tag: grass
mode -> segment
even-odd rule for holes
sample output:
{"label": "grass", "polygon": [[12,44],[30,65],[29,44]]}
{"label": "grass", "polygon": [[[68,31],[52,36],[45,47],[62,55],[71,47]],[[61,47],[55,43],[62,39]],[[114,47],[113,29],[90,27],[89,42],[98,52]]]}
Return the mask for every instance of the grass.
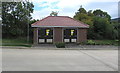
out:
{"label": "grass", "polygon": [[27,43],[27,40],[23,38],[18,38],[14,39],[2,39],[2,46],[17,46],[30,47],[32,46],[32,43]]}
{"label": "grass", "polygon": [[116,45],[117,46],[118,45],[118,41],[114,40],[94,40],[95,44],[97,45],[101,44],[99,45]]}
{"label": "grass", "polygon": [[116,40],[87,40],[89,41],[83,43],[81,44],[92,45],[113,45],[118,46],[118,42],[120,41]]}
{"label": "grass", "polygon": [[[28,44],[26,38],[18,38],[14,39],[3,39],[1,40],[0,38],[0,46],[2,43],[2,46],[17,46],[30,47],[32,46],[32,42],[30,40],[30,44],[29,42]],[[89,45],[113,45],[118,46],[118,42],[120,41],[117,40],[89,40],[86,42],[80,44]],[[57,47],[62,46],[64,45],[62,44],[57,44],[59,46]]]}

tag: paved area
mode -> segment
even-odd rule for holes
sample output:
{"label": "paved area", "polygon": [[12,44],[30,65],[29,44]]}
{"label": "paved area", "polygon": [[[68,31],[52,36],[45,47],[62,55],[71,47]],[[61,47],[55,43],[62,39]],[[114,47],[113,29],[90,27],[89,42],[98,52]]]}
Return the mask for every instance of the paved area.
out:
{"label": "paved area", "polygon": [[2,57],[3,64],[2,62],[3,67],[3,71],[117,71],[118,69],[118,50],[49,50],[31,49],[6,49],[4,47],[2,54],[3,59]]}
{"label": "paved area", "polygon": [[65,48],[55,48],[57,47],[53,44],[40,44],[38,45],[34,45],[31,47],[23,47],[19,46],[17,47],[13,46],[15,47],[11,46],[5,46],[1,47],[4,49],[4,48],[11,49],[36,49],[49,50],[118,50],[118,46],[108,45],[83,45],[71,44],[67,44],[66,43]]}

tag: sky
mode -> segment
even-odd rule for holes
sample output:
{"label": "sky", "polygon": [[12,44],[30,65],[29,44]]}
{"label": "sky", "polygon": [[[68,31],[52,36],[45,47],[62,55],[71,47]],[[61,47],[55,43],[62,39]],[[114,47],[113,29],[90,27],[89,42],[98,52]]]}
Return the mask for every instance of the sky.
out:
{"label": "sky", "polygon": [[41,19],[50,15],[51,12],[54,11],[58,12],[58,16],[66,16],[73,17],[77,11],[80,7],[82,4],[82,7],[86,9],[87,11],[92,10],[93,10],[93,11],[97,9],[101,9],[101,10],[106,12],[111,15],[112,19],[115,18],[119,17],[118,16],[118,4],[119,0],[29,0],[33,2],[34,6],[34,12],[32,14],[33,19]]}

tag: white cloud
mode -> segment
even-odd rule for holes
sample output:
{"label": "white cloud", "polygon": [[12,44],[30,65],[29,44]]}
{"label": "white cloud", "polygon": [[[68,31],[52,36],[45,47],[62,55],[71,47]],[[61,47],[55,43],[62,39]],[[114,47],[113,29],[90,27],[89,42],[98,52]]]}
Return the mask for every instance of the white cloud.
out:
{"label": "white cloud", "polygon": [[46,8],[44,9],[43,9],[39,11],[40,10],[35,10],[32,15],[33,17],[33,19],[41,19],[45,17],[50,15],[51,11],[58,11],[56,9]]}
{"label": "white cloud", "polygon": [[[64,16],[71,16],[72,17],[74,13],[74,11],[76,11],[80,6],[81,5],[88,3],[88,1],[86,2],[82,0],[75,0],[77,1],[71,0],[33,0],[31,1],[35,4],[38,4],[39,2],[39,7],[49,6],[47,7],[49,8],[45,8],[39,11],[38,10],[34,10],[34,13],[32,15],[34,19],[40,19],[47,16],[52,12],[50,11],[57,11],[60,13],[57,15]],[[52,2],[58,2],[57,5],[51,5]],[[58,7],[58,9],[54,9],[53,7],[56,7],[54,6]],[[43,3],[43,2],[47,2],[48,3]]]}
{"label": "white cloud", "polygon": [[[47,16],[52,12],[50,11],[59,11],[59,14],[57,15],[64,16],[68,16],[73,17],[73,16],[80,6],[80,5],[84,5],[82,6],[84,7],[93,2],[118,2],[118,0],[31,0],[34,4],[38,4],[39,6],[37,7],[41,7],[48,6],[47,8],[44,8],[40,10],[34,10],[34,13],[32,15],[34,19],[40,19]],[[109,13],[112,14],[114,13],[110,11],[112,11],[113,10],[108,9]],[[59,2],[55,5],[51,5],[53,4],[50,4],[54,2]],[[54,7],[58,7],[58,9],[54,9]],[[43,2],[47,2],[48,3],[43,3]],[[116,10],[115,8],[111,8],[111,9],[115,9]]]}

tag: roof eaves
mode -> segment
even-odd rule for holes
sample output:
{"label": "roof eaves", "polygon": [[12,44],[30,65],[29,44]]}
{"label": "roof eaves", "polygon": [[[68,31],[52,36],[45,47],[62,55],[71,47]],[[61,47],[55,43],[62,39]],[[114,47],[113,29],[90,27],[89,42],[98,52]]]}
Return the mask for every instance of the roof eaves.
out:
{"label": "roof eaves", "polygon": [[32,24],[33,25],[37,24],[39,22],[44,20],[49,17],[51,17],[49,16],[47,17],[46,17]]}
{"label": "roof eaves", "polygon": [[76,26],[42,26],[36,25],[32,25],[32,27],[72,27],[83,28],[88,28],[90,27],[86,27]]}

